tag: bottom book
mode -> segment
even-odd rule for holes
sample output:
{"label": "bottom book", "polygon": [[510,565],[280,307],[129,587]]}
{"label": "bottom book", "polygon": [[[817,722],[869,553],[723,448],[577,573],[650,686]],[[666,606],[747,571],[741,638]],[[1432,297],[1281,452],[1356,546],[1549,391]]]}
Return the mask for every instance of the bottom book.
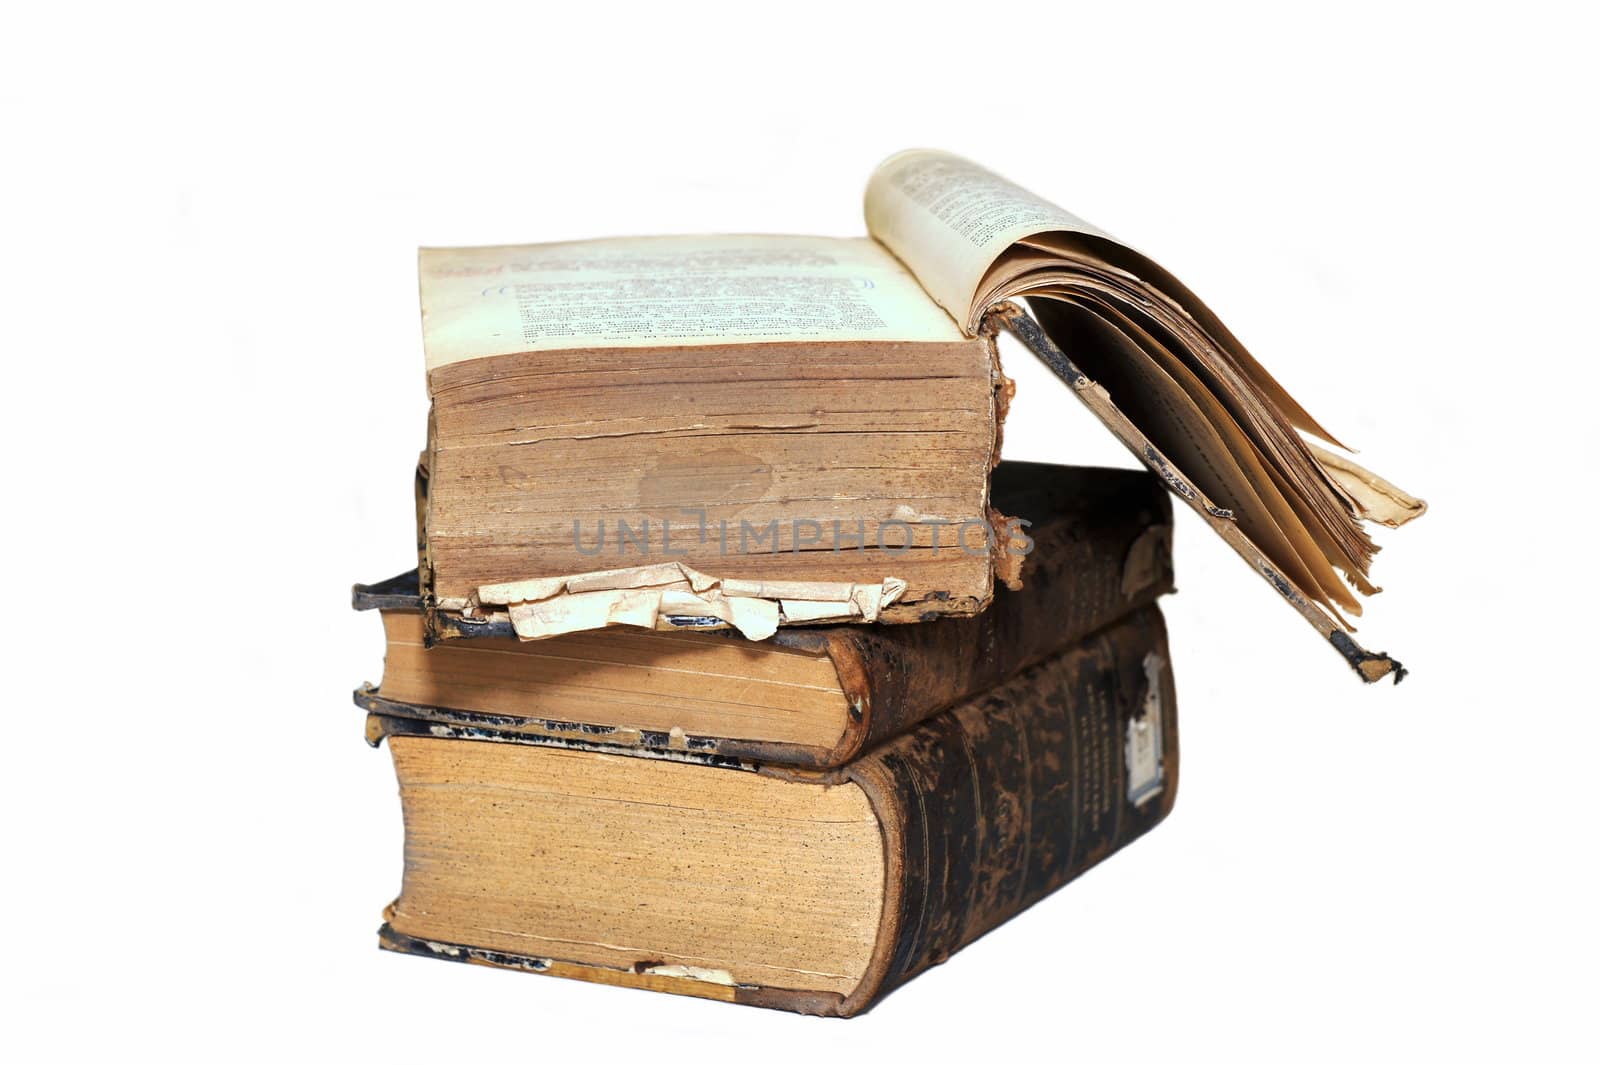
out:
{"label": "bottom book", "polygon": [[367,734],[374,745],[387,737],[398,775],[406,828],[404,885],[379,934],[382,947],[412,954],[825,1015],[852,1016],[1157,825],[1174,804],[1178,759],[1175,702],[1162,615],[1151,605],[979,697],[972,698],[833,771],[817,772],[676,752],[650,754],[371,714]]}

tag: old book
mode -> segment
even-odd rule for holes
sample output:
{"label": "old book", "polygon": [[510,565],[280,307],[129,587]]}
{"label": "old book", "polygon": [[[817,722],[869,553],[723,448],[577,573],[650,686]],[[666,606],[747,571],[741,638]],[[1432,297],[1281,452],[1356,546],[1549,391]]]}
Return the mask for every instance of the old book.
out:
{"label": "old book", "polygon": [[388,643],[382,684],[357,690],[356,703],[375,712],[428,722],[441,735],[468,735],[483,729],[817,767],[837,767],[874,744],[1096,632],[1172,589],[1170,503],[1158,480],[1142,472],[1005,462],[994,472],[993,495],[1009,512],[1027,516],[1035,560],[1022,590],[999,589],[991,609],[974,618],[944,618],[924,625],[784,628],[768,641],[750,641],[734,633],[666,632],[619,628],[567,634],[545,641],[518,641],[507,625],[473,639],[443,640],[428,648],[415,574],[355,590],[356,607],[381,611]]}
{"label": "old book", "polygon": [[[650,238],[421,252],[423,327],[433,408],[422,576],[430,611],[506,615],[523,639],[613,624],[668,627],[690,618],[764,638],[781,625],[822,621],[919,621],[932,614],[973,614],[989,602],[996,574],[1015,579],[1007,515],[992,507],[987,487],[1008,387],[998,367],[993,333],[1008,328],[1047,362],[1083,401],[1369,681],[1401,671],[1387,656],[1365,652],[1351,635],[1375,549],[1365,524],[1399,525],[1422,512],[1423,503],[1334,450],[1339,442],[1269,375],[1208,307],[1158,265],[1081,219],[966,160],[940,152],[914,150],[886,160],[866,187],[866,239],[750,236]],[[937,551],[939,534],[959,536],[982,553]]]}
{"label": "old book", "polygon": [[666,615],[711,617],[759,639],[783,622],[846,619],[915,621],[930,613],[976,614],[990,600],[994,565],[988,490],[1005,397],[992,335],[966,337],[887,250],[870,239],[729,236],[619,240],[512,248],[426,249],[421,253],[422,303],[432,411],[426,464],[430,481],[423,576],[439,609],[509,608],[520,635],[531,638],[619,623],[647,626]]}
{"label": "old book", "polygon": [[531,736],[484,731],[472,740],[437,737],[425,722],[370,714],[369,740],[388,740],[399,779],[405,824],[405,868],[401,894],[387,911],[379,942],[388,949],[431,957],[826,1015],[852,1015],[1056,889],[1156,825],[1174,804],[1178,761],[1175,703],[1161,617],[1152,605],[1083,643],[829,772],[734,763],[550,746]]}

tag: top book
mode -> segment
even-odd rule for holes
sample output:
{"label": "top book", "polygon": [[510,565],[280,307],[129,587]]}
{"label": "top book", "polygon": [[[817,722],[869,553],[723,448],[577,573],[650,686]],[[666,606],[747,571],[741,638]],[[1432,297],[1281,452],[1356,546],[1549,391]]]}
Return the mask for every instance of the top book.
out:
{"label": "top book", "polygon": [[907,622],[982,611],[999,581],[1025,580],[1026,516],[992,509],[988,490],[1011,384],[1000,371],[995,333],[1011,330],[1368,680],[1402,672],[1395,661],[1357,646],[1345,617],[1359,614],[1375,547],[1363,523],[1403,524],[1425,505],[1322,444],[1344,447],[1277,383],[1200,300],[1162,268],[1095,227],[968,160],[933,150],[893,155],[870,178],[864,202],[868,237],[681,236],[420,251],[423,332],[432,405],[421,508],[421,579],[433,633],[458,636],[477,619],[508,614],[517,635],[531,639],[619,623],[663,628],[729,626],[759,640],[783,624],[841,621]]}

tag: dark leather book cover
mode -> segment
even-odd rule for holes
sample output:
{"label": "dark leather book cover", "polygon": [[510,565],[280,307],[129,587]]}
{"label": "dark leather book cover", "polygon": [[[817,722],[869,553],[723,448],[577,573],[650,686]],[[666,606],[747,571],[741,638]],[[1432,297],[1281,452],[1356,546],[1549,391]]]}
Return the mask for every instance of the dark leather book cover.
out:
{"label": "dark leather book cover", "polygon": [[[447,708],[387,699],[382,686],[359,688],[354,701],[371,712],[428,721],[442,728],[496,728],[599,742],[681,748],[707,754],[815,768],[835,767],[973,693],[983,691],[1172,591],[1170,501],[1155,478],[1141,472],[1004,462],[993,473],[996,506],[1028,520],[1033,549],[1025,556],[1019,591],[1000,587],[990,608],[974,618],[942,618],[915,625],[784,628],[760,644],[726,632],[696,634],[706,640],[740,640],[756,651],[765,646],[826,654],[834,664],[849,707],[849,719],[837,742],[824,746],[769,742],[747,737],[696,734],[674,737],[666,730],[551,719],[530,696],[525,714],[489,713],[462,700]],[[377,584],[355,587],[356,609],[420,610],[414,573]],[[508,625],[469,625],[464,635],[491,641],[515,641]]]}
{"label": "dark leather book cover", "polygon": [[[723,983],[495,950],[480,945],[439,942],[388,924],[379,932],[382,947],[408,953],[831,1016],[851,1016],[1033,904],[1151,829],[1173,808],[1178,780],[1178,742],[1175,697],[1163,623],[1158,608],[1149,606],[997,687],[944,712],[837,769],[821,773],[769,765],[717,767],[715,759],[683,754],[675,758],[705,763],[682,772],[750,771],[794,782],[861,787],[883,832],[884,898],[875,944],[861,979],[848,994],[731,982]],[[440,736],[415,719],[371,715],[368,736],[374,743],[386,736]],[[478,741],[549,745],[538,738],[478,729],[471,738]]]}
{"label": "dark leather book cover", "polygon": [[881,951],[861,988],[839,1004],[840,1014],[854,1013],[1030,906],[1151,829],[1170,812],[1176,798],[1178,767],[1176,700],[1163,620],[1154,605],[1086,642],[1082,648],[1056,657],[987,695],[975,698],[874,750],[842,773],[865,786],[881,809],[897,893],[891,895],[894,925],[880,935],[894,949]]}

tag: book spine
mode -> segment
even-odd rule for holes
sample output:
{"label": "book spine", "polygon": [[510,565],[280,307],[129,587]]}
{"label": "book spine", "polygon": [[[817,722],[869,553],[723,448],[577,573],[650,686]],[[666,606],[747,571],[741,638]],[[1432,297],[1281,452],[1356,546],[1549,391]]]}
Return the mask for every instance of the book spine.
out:
{"label": "book spine", "polygon": [[949,618],[921,625],[874,629],[838,629],[828,633],[829,647],[852,711],[850,727],[834,749],[820,754],[803,750],[785,752],[791,762],[829,768],[844,765],[862,752],[913,727],[947,707],[995,685],[1142,608],[1173,589],[1170,501],[1153,478],[1131,474],[1115,481],[1118,497],[1092,520],[1082,520],[1084,509],[1029,530],[1034,542],[1024,573],[1022,590],[997,589],[994,604],[977,618]]}
{"label": "book spine", "polygon": [[850,1015],[1015,915],[1151,829],[1171,810],[1177,790],[1178,752],[1175,699],[1163,620],[1152,605],[1071,650],[871,751],[843,772],[871,795],[884,827],[890,886],[876,953],[863,984],[837,1007],[840,1015]]}

